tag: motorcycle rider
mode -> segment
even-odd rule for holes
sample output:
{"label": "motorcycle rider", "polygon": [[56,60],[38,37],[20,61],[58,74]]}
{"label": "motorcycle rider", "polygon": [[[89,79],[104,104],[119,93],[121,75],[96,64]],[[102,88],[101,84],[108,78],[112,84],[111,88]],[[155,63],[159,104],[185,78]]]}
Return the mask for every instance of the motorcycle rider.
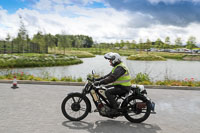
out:
{"label": "motorcycle rider", "polygon": [[111,72],[108,74],[100,78],[95,80],[94,85],[99,85],[103,84],[106,85],[110,83],[112,83],[112,86],[109,86],[112,88],[110,88],[107,90],[106,90],[105,94],[109,102],[112,107],[111,112],[109,112],[113,115],[117,115],[118,113],[117,109],[118,107],[117,103],[115,100],[115,96],[118,95],[123,95],[129,92],[129,91],[131,87],[131,76],[130,76],[128,68],[125,66],[121,59],[120,55],[118,53],[114,53],[110,52],[104,55],[104,58],[109,60],[110,64],[113,68]]}

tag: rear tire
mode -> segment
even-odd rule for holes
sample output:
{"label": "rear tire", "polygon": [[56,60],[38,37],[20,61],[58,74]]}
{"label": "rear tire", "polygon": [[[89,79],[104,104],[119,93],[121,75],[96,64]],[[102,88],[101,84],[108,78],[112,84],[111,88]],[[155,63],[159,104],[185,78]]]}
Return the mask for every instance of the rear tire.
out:
{"label": "rear tire", "polygon": [[89,101],[87,97],[79,93],[73,93],[69,95],[63,100],[61,107],[62,112],[64,116],[68,119],[72,121],[79,121],[85,118],[88,114],[90,110],[90,105]]}
{"label": "rear tire", "polygon": [[[131,122],[136,123],[140,123],[146,120],[149,116],[151,112],[151,105],[150,101],[148,101],[145,97],[141,96],[132,96],[127,99],[128,101],[123,104],[123,107],[128,107],[129,105],[129,107],[124,113],[124,117]],[[142,103],[146,104],[146,106],[141,108],[138,108],[137,105],[138,103]],[[137,116],[136,117],[136,118],[133,117]],[[143,114],[145,115],[142,115]]]}

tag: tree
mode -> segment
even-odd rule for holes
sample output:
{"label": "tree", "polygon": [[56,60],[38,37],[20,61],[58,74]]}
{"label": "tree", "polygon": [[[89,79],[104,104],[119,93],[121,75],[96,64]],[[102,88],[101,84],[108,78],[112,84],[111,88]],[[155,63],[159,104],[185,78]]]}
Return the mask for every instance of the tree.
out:
{"label": "tree", "polygon": [[190,36],[188,39],[186,47],[187,48],[192,50],[193,48],[197,47],[196,44],[196,38],[194,36]]}
{"label": "tree", "polygon": [[39,31],[38,33],[34,35],[32,40],[34,44],[35,46],[36,44],[36,50],[37,48],[36,52],[41,53],[45,53],[46,51],[46,46],[45,48],[46,44],[45,36],[41,34],[43,33]]}
{"label": "tree", "polygon": [[167,36],[165,39],[165,44],[170,45],[170,37]]}
{"label": "tree", "polygon": [[151,39],[147,39],[145,47],[148,55],[149,48],[150,50],[152,43],[150,40]]}
{"label": "tree", "polygon": [[72,41],[69,36],[66,36],[66,43],[68,48],[71,48],[72,46]]}
{"label": "tree", "polygon": [[[5,37],[6,43],[4,43],[4,48],[8,48],[9,50],[8,46],[9,48],[10,40],[11,38],[9,34],[8,33],[6,39]],[[6,49],[4,49],[5,52],[4,53],[8,52],[8,50]]]}
{"label": "tree", "polygon": [[138,47],[140,50],[140,52],[143,48],[144,50],[144,44],[142,38],[139,39]]}
{"label": "tree", "polygon": [[58,40],[57,37],[50,34],[45,35],[47,38],[47,42],[48,40],[47,44],[49,45],[45,45],[49,47],[48,48],[50,47],[51,51],[53,48],[56,48]]}
{"label": "tree", "polygon": [[129,49],[131,48],[131,44],[128,40],[125,42],[125,46]]}
{"label": "tree", "polygon": [[125,43],[122,39],[120,42],[120,48],[124,47]]}
{"label": "tree", "polygon": [[30,52],[32,52],[30,48],[30,46],[31,38],[30,40],[28,33],[26,36],[26,40],[27,50],[25,51]]}
{"label": "tree", "polygon": [[55,36],[53,36],[50,34],[46,34],[44,35],[45,45],[45,53],[48,53],[48,49],[50,46],[51,49],[56,46],[55,41]]}
{"label": "tree", "polygon": [[9,42],[11,38],[9,34],[7,34],[6,41]]}
{"label": "tree", "polygon": [[18,50],[19,54],[20,52],[24,53],[25,49],[26,42],[27,36],[27,31],[24,24],[21,16],[19,16],[20,20],[20,26],[17,38],[18,40]]}
{"label": "tree", "polygon": [[[75,44],[76,42],[76,47],[79,48],[81,47],[84,41],[83,41],[80,39],[76,39]],[[85,46],[86,46],[86,45],[85,44]]]}
{"label": "tree", "polygon": [[88,48],[92,47],[93,43],[93,41],[92,37],[86,36],[86,46],[83,46]]}
{"label": "tree", "polygon": [[142,44],[143,43],[143,39],[141,37],[139,40],[139,44]]}
{"label": "tree", "polygon": [[182,41],[180,37],[178,37],[177,39],[176,37],[175,44],[175,45],[180,46],[182,46]]}
{"label": "tree", "polygon": [[136,44],[138,43],[134,40],[132,40],[131,43],[131,47],[132,49],[136,49]]}
{"label": "tree", "polygon": [[120,45],[118,41],[116,41],[114,45],[116,47],[120,47]]}
{"label": "tree", "polygon": [[158,38],[155,43],[156,47],[158,48],[162,48],[162,45],[163,43],[160,38]]}
{"label": "tree", "polygon": [[66,36],[64,35],[58,35],[58,46],[61,50],[63,47],[64,51],[64,55],[65,54],[65,50],[67,46],[66,41]]}

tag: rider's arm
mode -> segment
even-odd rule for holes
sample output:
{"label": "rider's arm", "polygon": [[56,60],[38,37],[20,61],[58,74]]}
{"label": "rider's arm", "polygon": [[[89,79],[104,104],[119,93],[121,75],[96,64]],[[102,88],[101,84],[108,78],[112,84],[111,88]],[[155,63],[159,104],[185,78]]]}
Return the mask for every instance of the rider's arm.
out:
{"label": "rider's arm", "polygon": [[102,77],[95,79],[95,81],[99,81],[106,78],[113,73],[111,71],[110,73]]}
{"label": "rider's arm", "polygon": [[119,66],[113,71],[115,72],[111,73],[109,74],[111,75],[109,75],[105,78],[101,80],[100,79],[100,84],[107,84],[111,83],[115,81],[125,73],[126,71],[123,67]]}

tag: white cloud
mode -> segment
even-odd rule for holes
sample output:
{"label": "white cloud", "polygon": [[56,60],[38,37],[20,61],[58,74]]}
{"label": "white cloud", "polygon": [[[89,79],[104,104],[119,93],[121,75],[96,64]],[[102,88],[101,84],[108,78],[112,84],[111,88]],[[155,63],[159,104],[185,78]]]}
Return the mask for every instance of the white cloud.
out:
{"label": "white cloud", "polygon": [[8,12],[6,10],[2,9],[0,9],[0,39],[3,38],[5,38],[6,37],[8,33],[13,34],[15,34],[15,32],[17,29],[19,22],[18,20],[17,22],[17,15],[8,15]]}
{"label": "white cloud", "polygon": [[150,2],[154,4],[161,2],[173,4],[174,3],[183,1],[187,1],[192,2],[190,1],[195,2],[200,2],[200,0],[147,0]]}
{"label": "white cloud", "polygon": [[[46,13],[40,13],[40,12],[36,10],[22,9],[18,10],[13,16],[15,16],[17,22],[18,20],[19,22],[18,15],[19,14],[23,17],[25,25],[30,35],[34,34],[39,30],[43,31],[47,33],[56,34],[61,33],[61,31],[64,31],[69,34],[82,34],[91,36],[99,41],[107,41],[112,40],[114,42],[115,38],[119,38],[122,36],[126,36],[126,33],[124,33],[124,29],[122,30],[123,27],[128,19],[128,17],[125,12],[120,12],[116,11],[113,9],[109,8],[105,9],[106,8],[100,9],[101,8],[96,9],[92,9],[84,8],[78,6],[73,6],[62,7],[64,11],[65,10],[64,16],[62,12],[62,14],[50,13],[52,12]],[[14,22],[16,23],[12,23],[11,29],[15,27],[18,27],[13,30],[12,31],[18,32],[19,24],[19,23]],[[5,13],[4,13],[6,16],[4,21],[7,26],[6,20],[9,20],[10,15]],[[68,13],[73,13],[78,15],[75,17],[69,17]],[[60,8],[56,6],[55,8]]]}
{"label": "white cloud", "polygon": [[51,10],[53,6],[60,5],[77,5],[84,6],[88,4],[92,4],[94,2],[104,2],[104,0],[39,0],[33,7],[40,10]]}
{"label": "white cloud", "polygon": [[[148,38],[154,42],[157,38],[161,38],[164,42],[165,37],[169,36],[172,43],[177,37],[181,37],[183,41],[187,40],[189,36],[193,35],[198,39],[199,35],[200,28],[200,24],[196,23],[193,23],[184,28],[185,27],[170,26],[162,25],[154,20],[153,16],[148,15],[137,12],[133,13],[118,11],[112,8],[86,8],[82,6],[72,5],[66,5],[61,3],[65,2],[66,3],[71,1],[67,1],[61,0],[57,1],[58,4],[52,4],[52,0],[49,4],[45,5],[50,12],[41,12],[40,8],[41,4],[36,4],[38,8],[30,9],[19,9],[16,13],[12,14],[8,14],[7,10],[0,8],[0,38],[5,38],[8,32],[12,37],[16,36],[19,28],[19,14],[23,17],[24,23],[29,34],[31,36],[39,31],[46,33],[50,33],[54,35],[59,34],[63,31],[67,34],[82,34],[91,36],[95,41],[102,42],[113,42],[121,40],[134,40],[138,41],[141,37],[144,42]],[[84,2],[90,2],[88,0]],[[200,40],[196,41],[200,43]]]}
{"label": "white cloud", "polygon": [[51,10],[53,5],[52,6],[52,1],[48,0],[40,0],[40,1],[36,3],[33,7],[40,10]]}
{"label": "white cloud", "polygon": [[[139,31],[138,36],[144,40],[145,42],[146,40],[144,39],[150,38],[151,40],[152,41],[156,41],[159,37],[163,42],[167,36],[169,36],[172,44],[174,44],[175,39],[179,37],[182,38],[183,43],[185,44],[190,36],[192,36],[196,37],[197,44],[198,43],[200,43],[199,37],[200,35],[199,31],[200,29],[200,24],[194,23],[191,24],[184,28],[175,26],[171,26],[157,25],[147,28],[141,28]],[[139,38],[138,39],[139,41]]]}

